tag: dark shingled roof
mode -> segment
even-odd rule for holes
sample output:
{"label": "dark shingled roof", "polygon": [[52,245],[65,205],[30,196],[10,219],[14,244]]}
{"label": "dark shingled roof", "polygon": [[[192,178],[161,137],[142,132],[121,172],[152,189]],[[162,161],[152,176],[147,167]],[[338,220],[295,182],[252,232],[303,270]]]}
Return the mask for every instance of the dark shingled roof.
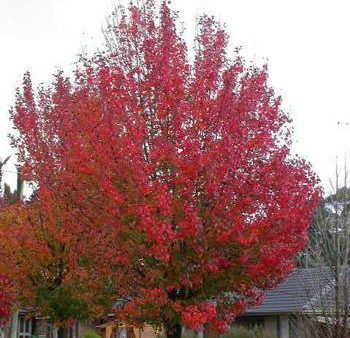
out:
{"label": "dark shingled roof", "polygon": [[246,315],[257,315],[289,313],[294,313],[304,311],[313,308],[318,301],[320,293],[324,292],[328,293],[328,290],[332,284],[332,274],[329,268],[311,268],[309,269],[299,269],[290,274],[286,280],[281,283],[275,288],[268,291],[265,295],[261,305],[251,308],[246,311]]}

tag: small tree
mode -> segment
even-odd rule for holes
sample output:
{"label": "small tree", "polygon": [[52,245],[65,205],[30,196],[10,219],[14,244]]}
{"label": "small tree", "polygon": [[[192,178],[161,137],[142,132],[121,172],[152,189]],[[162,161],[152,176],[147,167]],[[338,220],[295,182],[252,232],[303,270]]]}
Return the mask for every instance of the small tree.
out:
{"label": "small tree", "polygon": [[[51,201],[47,198],[39,198],[36,192],[26,201],[19,199],[19,192],[23,183],[18,172],[19,181],[17,189],[13,192],[5,183],[1,201],[0,226],[0,253],[1,257],[0,266],[0,314],[8,315],[11,304],[13,310],[20,308],[25,308],[33,314],[48,315],[58,327],[58,337],[65,337],[68,327],[75,320],[93,318],[104,313],[112,308],[117,293],[112,291],[112,287],[104,275],[100,277],[96,272],[92,271],[88,274],[82,257],[77,254],[76,247],[88,240],[88,236],[84,236],[78,232],[68,232],[66,227],[62,226],[65,222],[63,210],[69,208]],[[96,289],[100,290],[98,296],[94,293]],[[103,299],[97,298],[103,295]]]}
{"label": "small tree", "polygon": [[[22,308],[26,308],[34,314],[49,316],[59,329],[58,336],[65,337],[67,330],[74,320],[84,320],[102,315],[112,308],[117,293],[112,288],[105,275],[100,276],[95,272],[88,273],[84,259],[78,255],[76,250],[88,238],[78,233],[67,233],[66,228],[61,225],[64,221],[62,214],[58,215],[56,210],[45,209],[36,197],[31,201],[17,205],[7,207],[0,216],[0,237],[2,260],[0,264],[0,270],[12,279],[11,288],[16,296],[14,306]],[[109,276],[114,276],[111,271]]]}
{"label": "small tree", "polygon": [[[13,298],[12,286],[9,279],[7,275],[0,273],[0,325],[3,321],[8,319],[10,313],[10,309]],[[0,212],[2,212],[4,206],[9,204],[12,200],[12,194],[10,190],[8,185],[5,186],[3,190],[3,168],[8,161],[10,157],[6,157],[4,161],[0,161]],[[0,260],[5,258],[1,257],[1,245],[0,248]]]}
{"label": "small tree", "polygon": [[[18,93],[12,117],[19,134],[13,139],[27,178],[37,183],[41,212],[49,217],[55,209],[60,223],[59,230],[68,238],[88,238],[74,242],[74,257],[90,271],[96,271],[113,285],[117,296],[129,301],[118,313],[119,318],[140,325],[145,322],[164,327],[168,336],[178,337],[181,333],[181,324],[200,331],[205,323],[220,331],[225,330],[234,316],[242,313],[246,306],[255,304],[264,291],[279,282],[293,269],[295,256],[304,245],[310,216],[318,200],[319,192],[314,174],[303,160],[290,154],[290,135],[287,116],[280,108],[280,99],[267,84],[267,68],[248,67],[239,55],[232,60],[226,57],[227,35],[221,25],[205,15],[200,19],[198,33],[195,39],[195,58],[193,64],[189,60],[185,44],[177,26],[177,16],[164,1],[159,11],[152,1],[144,1],[126,11],[120,8],[114,14],[106,31],[107,49],[91,58],[83,57],[77,68],[73,82],[59,72],[53,84],[34,93],[29,74],[24,77],[23,91]],[[79,270],[76,263],[71,272]]]}

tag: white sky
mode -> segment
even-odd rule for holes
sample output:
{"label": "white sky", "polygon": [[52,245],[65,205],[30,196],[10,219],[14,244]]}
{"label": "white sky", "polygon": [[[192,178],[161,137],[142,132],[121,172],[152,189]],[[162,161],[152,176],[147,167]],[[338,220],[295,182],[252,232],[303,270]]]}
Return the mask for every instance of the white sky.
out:
{"label": "white sky", "polygon": [[[350,73],[350,47],[349,43],[350,23],[350,1],[344,0],[172,0],[172,7],[180,11],[180,16],[187,28],[186,37],[192,39],[196,16],[204,12],[215,15],[218,19],[226,24],[234,46],[243,46],[242,53],[249,60],[258,61],[268,59],[271,83],[284,100],[284,106],[294,120],[295,136],[294,150],[311,162],[327,188],[329,179],[334,177],[335,161],[337,155],[342,163],[345,154],[350,152],[350,108],[348,104]],[[115,2],[111,0],[0,0],[0,158],[12,154],[7,137],[11,127],[8,118],[8,109],[14,102],[14,89],[20,84],[24,71],[31,70],[34,81],[43,82],[50,81],[50,76],[58,68],[70,70],[77,55],[85,45],[91,48],[99,45],[102,40],[101,29]],[[5,180],[15,182],[15,173],[6,173]],[[13,172],[12,163],[6,169]]]}

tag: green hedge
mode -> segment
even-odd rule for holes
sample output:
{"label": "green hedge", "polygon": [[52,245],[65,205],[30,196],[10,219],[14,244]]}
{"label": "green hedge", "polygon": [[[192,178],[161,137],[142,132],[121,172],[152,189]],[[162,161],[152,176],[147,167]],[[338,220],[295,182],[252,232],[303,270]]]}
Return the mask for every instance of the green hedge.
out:
{"label": "green hedge", "polygon": [[276,338],[275,336],[270,334],[263,330],[264,329],[260,326],[256,326],[252,328],[248,328],[241,326],[235,326],[237,327],[232,327],[228,332],[222,335],[222,338]]}
{"label": "green hedge", "polygon": [[83,336],[83,338],[101,338],[96,332],[92,331],[87,331]]}

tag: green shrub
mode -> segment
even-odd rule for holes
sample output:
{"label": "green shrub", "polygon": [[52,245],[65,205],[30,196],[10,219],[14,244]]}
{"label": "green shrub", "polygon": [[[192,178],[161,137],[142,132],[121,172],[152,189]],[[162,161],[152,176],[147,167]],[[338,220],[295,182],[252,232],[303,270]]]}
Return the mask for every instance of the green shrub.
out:
{"label": "green shrub", "polygon": [[[277,337],[268,333],[264,330],[262,326],[257,325],[253,327],[248,328],[243,326],[237,326],[239,325],[232,327],[229,331],[222,335],[220,335],[220,338],[277,338]],[[182,333],[181,338],[195,338],[197,337],[195,333],[190,330],[186,330]],[[156,337],[158,338],[166,338],[166,336],[163,331],[161,334]]]}
{"label": "green shrub", "polygon": [[97,333],[91,330],[92,331],[87,331],[83,336],[83,338],[101,338]]}
{"label": "green shrub", "polygon": [[247,328],[242,326],[236,326],[231,328],[228,332],[223,335],[222,334],[222,338],[276,338],[276,337],[270,334],[263,330],[264,329],[260,326],[255,326],[251,328]]}

